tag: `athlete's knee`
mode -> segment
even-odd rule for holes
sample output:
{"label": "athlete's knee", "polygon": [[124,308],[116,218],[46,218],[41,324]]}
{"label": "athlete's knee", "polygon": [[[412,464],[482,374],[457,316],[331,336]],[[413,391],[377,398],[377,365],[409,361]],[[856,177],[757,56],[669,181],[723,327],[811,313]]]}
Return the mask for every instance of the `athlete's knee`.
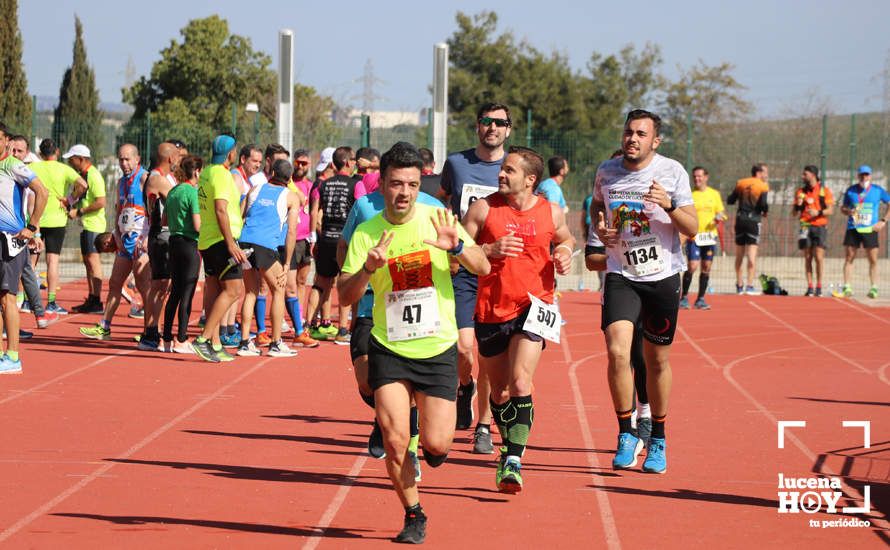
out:
{"label": "athlete's knee", "polygon": [[531,394],[532,385],[531,380],[529,380],[524,377],[518,377],[512,380],[511,380],[509,389],[512,396],[522,396]]}
{"label": "athlete's knee", "polygon": [[612,369],[629,366],[630,362],[630,350],[626,347],[617,342],[609,345],[608,348],[609,368]]}
{"label": "athlete's knee", "polygon": [[390,429],[383,429],[383,439],[388,455],[402,457],[408,447],[410,435],[407,431],[404,432],[390,428]]}
{"label": "athlete's knee", "polygon": [[435,468],[440,466],[446,461],[448,452],[446,451],[442,454],[435,454],[429,450],[425,446],[423,452],[425,461],[432,467]]}

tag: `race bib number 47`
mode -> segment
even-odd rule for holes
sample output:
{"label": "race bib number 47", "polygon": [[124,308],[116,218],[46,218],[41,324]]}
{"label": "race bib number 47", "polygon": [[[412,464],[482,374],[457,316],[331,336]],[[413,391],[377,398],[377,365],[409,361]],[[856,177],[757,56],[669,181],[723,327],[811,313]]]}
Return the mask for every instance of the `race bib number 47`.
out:
{"label": "race bib number 47", "polygon": [[436,335],[440,329],[440,320],[437,295],[435,286],[387,293],[385,300],[385,307],[387,331],[387,337],[390,342],[410,340]]}

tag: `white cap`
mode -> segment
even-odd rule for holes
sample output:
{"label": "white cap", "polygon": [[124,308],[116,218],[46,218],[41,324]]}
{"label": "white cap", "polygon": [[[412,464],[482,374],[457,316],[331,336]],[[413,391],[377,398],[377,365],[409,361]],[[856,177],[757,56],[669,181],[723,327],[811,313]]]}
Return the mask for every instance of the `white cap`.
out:
{"label": "white cap", "polygon": [[67,160],[73,156],[77,156],[81,157],[90,158],[91,157],[91,153],[88,147],[82,144],[76,144],[69,149],[62,157]]}
{"label": "white cap", "polygon": [[333,147],[328,147],[323,150],[320,157],[319,162],[316,166],[315,170],[318,172],[325,170],[333,161],[333,156],[336,149]]}

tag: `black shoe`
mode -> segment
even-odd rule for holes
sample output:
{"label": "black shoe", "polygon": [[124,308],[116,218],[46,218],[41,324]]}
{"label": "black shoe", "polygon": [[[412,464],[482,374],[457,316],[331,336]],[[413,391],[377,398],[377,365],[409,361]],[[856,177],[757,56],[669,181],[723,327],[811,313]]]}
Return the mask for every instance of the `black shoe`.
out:
{"label": "black shoe", "polygon": [[96,301],[88,307],[83,313],[90,314],[104,314],[104,307],[101,301]]}
{"label": "black shoe", "polygon": [[415,512],[406,512],[403,529],[396,537],[394,541],[398,543],[415,544],[420,544],[424,542],[426,533],[427,518],[422,510]]}
{"label": "black shoe", "polygon": [[814,296],[817,297],[821,297],[822,295],[822,288],[820,287],[816,287]]}
{"label": "black shoe", "polygon": [[456,429],[468,429],[472,425],[474,420],[473,403],[473,398],[476,393],[476,382],[471,378],[470,383],[466,385],[459,385],[458,389],[456,402],[457,412]]}
{"label": "black shoe", "polygon": [[94,301],[91,297],[87,297],[83,303],[77,305],[72,307],[71,311],[75,313],[85,313],[87,309],[93,306]]}
{"label": "black shoe", "polygon": [[371,456],[378,459],[385,458],[386,454],[382,437],[382,432],[375,418],[372,431],[369,437],[368,444],[368,451]]}
{"label": "black shoe", "polygon": [[19,339],[22,340],[30,339],[35,335],[31,332],[20,329],[19,332]]}
{"label": "black shoe", "polygon": [[473,454],[493,454],[494,450],[489,427],[481,424],[476,427],[473,436]]}

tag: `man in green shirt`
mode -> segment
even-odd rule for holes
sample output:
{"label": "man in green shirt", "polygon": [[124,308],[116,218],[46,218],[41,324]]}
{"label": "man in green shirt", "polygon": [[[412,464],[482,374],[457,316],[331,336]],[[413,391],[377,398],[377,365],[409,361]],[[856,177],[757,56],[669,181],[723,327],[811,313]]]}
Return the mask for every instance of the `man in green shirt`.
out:
{"label": "man in green shirt", "polygon": [[230,170],[237,158],[234,138],[227,135],[220,135],[213,140],[211,164],[200,174],[198,185],[198,199],[201,222],[198,240],[198,248],[203,259],[206,278],[205,289],[208,303],[212,303],[207,315],[203,332],[191,343],[195,351],[202,359],[211,362],[230,361],[235,358],[223,349],[219,334],[219,324],[226,312],[243,292],[242,266],[248,259],[236,240],[240,237],[243,222],[240,206],[240,192],[237,188]]}
{"label": "man in green shirt", "polygon": [[411,145],[400,141],[381,157],[381,191],[384,197],[385,211],[358,226],[352,237],[338,284],[341,303],[355,303],[363,296],[369,283],[374,291],[373,324],[369,346],[369,384],[374,390],[376,414],[383,434],[387,468],[395,490],[405,510],[404,528],[396,538],[397,542],[420,543],[424,541],[427,518],[420,506],[413,462],[408,456],[410,404],[413,398],[417,403],[425,461],[432,467],[441,466],[452,444],[456,424],[457,364],[457,328],[448,255],[454,257],[471,273],[485,275],[491,270],[489,262],[453,215],[443,210],[416,203],[423,164],[419,152]]}
{"label": "man in green shirt", "polygon": [[84,264],[86,269],[89,293],[85,302],[71,309],[78,313],[95,313],[102,314],[104,310],[100,298],[102,287],[102,271],[99,253],[94,245],[96,236],[106,231],[105,207],[106,203],[105,183],[99,171],[91,162],[91,153],[88,147],[81,144],[73,145],[63,156],[88,184],[86,194],[77,202],[68,205],[68,218],[73,219],[80,218],[83,229],[80,236],[80,246]]}
{"label": "man in green shirt", "polygon": [[49,196],[47,204],[39,223],[45,248],[45,260],[47,269],[46,284],[48,293],[46,311],[62,315],[69,313],[56,303],[56,292],[59,282],[60,255],[64,241],[68,215],[67,205],[75,203],[87,193],[87,182],[73,169],[68,165],[58,161],[59,150],[54,141],[48,138],[41,141],[39,148],[40,161],[34,162],[28,165],[48,189]]}

